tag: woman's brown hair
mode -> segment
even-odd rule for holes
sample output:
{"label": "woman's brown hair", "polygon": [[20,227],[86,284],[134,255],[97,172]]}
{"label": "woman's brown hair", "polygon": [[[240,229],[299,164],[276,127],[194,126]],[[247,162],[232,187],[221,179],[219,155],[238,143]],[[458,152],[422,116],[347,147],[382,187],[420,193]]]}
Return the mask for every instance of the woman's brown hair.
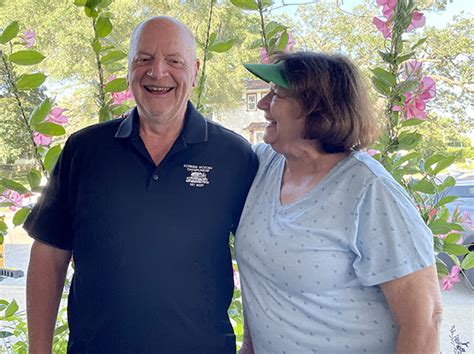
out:
{"label": "woman's brown hair", "polygon": [[304,138],[316,140],[324,152],[330,153],[343,152],[362,149],[374,142],[377,137],[378,127],[367,94],[367,89],[357,68],[349,59],[342,55],[308,52],[298,52],[290,54],[280,54],[275,57],[276,61],[284,61],[283,73],[289,84],[290,90],[302,105],[306,118]]}

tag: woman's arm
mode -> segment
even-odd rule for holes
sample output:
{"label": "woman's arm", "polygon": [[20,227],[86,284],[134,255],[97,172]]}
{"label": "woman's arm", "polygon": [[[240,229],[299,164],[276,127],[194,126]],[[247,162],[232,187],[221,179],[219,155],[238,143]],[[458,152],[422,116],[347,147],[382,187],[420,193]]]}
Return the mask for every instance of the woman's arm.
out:
{"label": "woman's arm", "polygon": [[242,346],[239,352],[239,354],[254,354],[253,346],[250,332],[244,315],[244,334]]}
{"label": "woman's arm", "polygon": [[394,318],[400,329],[397,341],[396,354],[420,354],[424,353],[429,354],[439,354],[439,332],[442,312],[442,308],[436,270],[434,265],[415,272],[404,277],[380,284],[380,286],[388,302]]}

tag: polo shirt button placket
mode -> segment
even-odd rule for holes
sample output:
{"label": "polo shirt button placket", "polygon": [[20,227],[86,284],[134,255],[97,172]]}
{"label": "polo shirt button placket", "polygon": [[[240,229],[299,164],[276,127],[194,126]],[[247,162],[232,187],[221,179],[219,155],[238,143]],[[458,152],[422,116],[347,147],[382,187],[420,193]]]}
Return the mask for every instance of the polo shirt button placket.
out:
{"label": "polo shirt button placket", "polygon": [[156,174],[155,173],[152,177],[152,178],[154,181],[158,181],[159,180],[159,176]]}

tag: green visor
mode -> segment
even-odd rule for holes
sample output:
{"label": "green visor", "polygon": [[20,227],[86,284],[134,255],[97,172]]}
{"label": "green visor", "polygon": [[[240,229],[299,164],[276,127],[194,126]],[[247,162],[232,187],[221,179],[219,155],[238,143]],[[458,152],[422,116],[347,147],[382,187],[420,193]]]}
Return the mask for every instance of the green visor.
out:
{"label": "green visor", "polygon": [[253,74],[259,78],[266,82],[271,82],[284,88],[289,90],[289,85],[287,81],[283,75],[283,66],[284,62],[282,61],[275,64],[244,64],[244,67]]}

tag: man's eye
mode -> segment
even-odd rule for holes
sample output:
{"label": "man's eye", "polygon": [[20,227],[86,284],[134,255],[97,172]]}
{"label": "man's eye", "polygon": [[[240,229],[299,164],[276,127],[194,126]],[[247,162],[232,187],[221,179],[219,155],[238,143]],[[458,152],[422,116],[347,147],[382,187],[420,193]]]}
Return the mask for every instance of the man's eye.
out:
{"label": "man's eye", "polygon": [[168,59],[168,62],[174,65],[178,65],[182,64],[182,61],[178,59]]}
{"label": "man's eye", "polygon": [[144,64],[148,62],[151,59],[147,58],[137,58],[136,61],[136,63],[140,64]]}

